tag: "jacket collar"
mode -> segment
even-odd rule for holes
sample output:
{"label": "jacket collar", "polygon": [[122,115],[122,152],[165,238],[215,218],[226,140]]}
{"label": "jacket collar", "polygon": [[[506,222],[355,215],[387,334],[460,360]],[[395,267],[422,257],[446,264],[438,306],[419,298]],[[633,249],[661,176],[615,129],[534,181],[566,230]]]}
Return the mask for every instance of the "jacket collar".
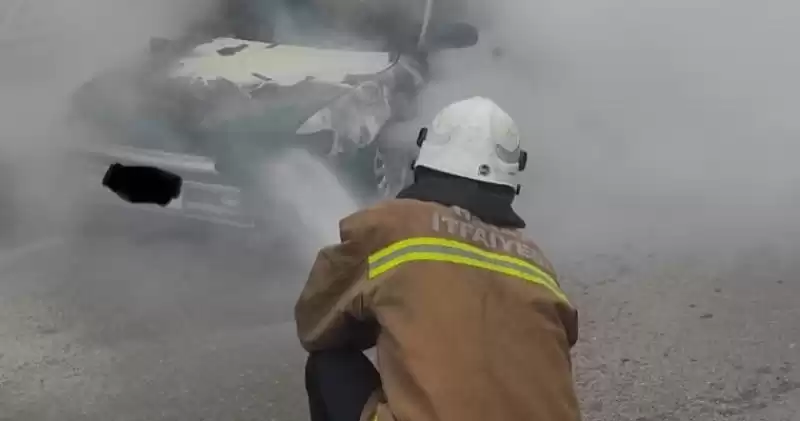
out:
{"label": "jacket collar", "polygon": [[456,206],[468,211],[483,222],[503,228],[520,229],[525,227],[526,223],[511,207],[516,194],[511,188],[503,186],[497,186],[418,167],[415,171],[415,179],[414,183],[400,192],[397,197],[401,199],[412,199],[438,203],[445,206]]}

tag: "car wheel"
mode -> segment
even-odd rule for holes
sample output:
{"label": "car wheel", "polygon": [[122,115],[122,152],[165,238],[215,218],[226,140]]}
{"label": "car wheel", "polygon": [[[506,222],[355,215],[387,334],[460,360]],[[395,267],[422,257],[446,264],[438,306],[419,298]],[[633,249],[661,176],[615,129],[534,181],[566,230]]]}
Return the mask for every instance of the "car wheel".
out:
{"label": "car wheel", "polygon": [[375,153],[373,170],[377,179],[377,189],[381,199],[395,198],[404,187],[408,186],[412,181],[413,173],[409,164],[404,164],[405,160],[399,159],[388,151],[378,146]]}
{"label": "car wheel", "polygon": [[373,171],[378,178],[380,198],[393,198],[402,190],[413,183],[413,173],[412,164],[417,148],[414,141],[418,127],[414,121],[403,124],[393,123],[384,127],[375,143],[376,144]]}

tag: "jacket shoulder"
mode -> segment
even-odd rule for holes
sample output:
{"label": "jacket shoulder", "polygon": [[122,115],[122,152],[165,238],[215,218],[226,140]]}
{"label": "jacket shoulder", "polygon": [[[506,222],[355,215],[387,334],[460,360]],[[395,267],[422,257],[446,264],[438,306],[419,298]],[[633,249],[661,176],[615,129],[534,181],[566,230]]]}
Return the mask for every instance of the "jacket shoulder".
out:
{"label": "jacket shoulder", "polygon": [[405,215],[419,213],[429,213],[437,210],[448,209],[448,207],[435,202],[425,201],[414,199],[399,198],[382,201],[355,213],[350,216],[355,217],[367,215],[383,215],[381,216],[395,215],[398,213]]}
{"label": "jacket shoulder", "polygon": [[445,211],[450,211],[447,207],[437,203],[421,201],[413,199],[391,199],[379,203],[354,213],[343,219],[340,223],[340,228],[342,231],[351,230],[362,230],[367,228],[376,229],[381,227],[390,228],[406,225],[410,222],[417,221],[421,219],[428,220],[433,213]]}
{"label": "jacket shoulder", "polygon": [[353,240],[370,243],[368,248],[375,250],[385,247],[392,243],[409,237],[425,235],[429,232],[433,216],[443,212],[452,212],[449,208],[437,203],[420,201],[413,199],[392,199],[381,202],[352,214],[341,220],[339,226],[342,241]]}
{"label": "jacket shoulder", "polygon": [[555,278],[556,274],[552,264],[535,242],[520,229],[506,229],[484,223],[465,210],[457,207],[449,207],[438,203],[409,199],[392,199],[377,204],[353,214],[342,220],[340,227],[343,237],[350,236],[368,241],[373,251],[412,237],[427,237],[431,236],[463,242],[475,247],[530,261]]}

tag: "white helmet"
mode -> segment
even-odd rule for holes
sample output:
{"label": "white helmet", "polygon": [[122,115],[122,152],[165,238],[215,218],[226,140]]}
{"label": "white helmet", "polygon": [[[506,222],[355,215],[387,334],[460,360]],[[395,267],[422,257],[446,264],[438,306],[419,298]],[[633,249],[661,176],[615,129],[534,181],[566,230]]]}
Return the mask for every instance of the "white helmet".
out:
{"label": "white helmet", "polygon": [[413,165],[483,182],[509,186],[519,191],[518,174],[525,169],[528,154],[521,149],[518,128],[510,116],[489,98],[475,97],[450,104],[441,110],[434,118],[430,132],[423,128],[417,142],[420,149],[418,158]]}

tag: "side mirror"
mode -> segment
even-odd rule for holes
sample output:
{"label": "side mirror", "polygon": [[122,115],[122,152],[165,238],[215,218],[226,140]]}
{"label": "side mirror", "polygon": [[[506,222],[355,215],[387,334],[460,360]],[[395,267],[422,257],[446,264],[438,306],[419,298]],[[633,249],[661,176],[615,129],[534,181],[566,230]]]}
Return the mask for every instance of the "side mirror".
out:
{"label": "side mirror", "polygon": [[424,48],[429,51],[434,50],[454,49],[470,47],[476,45],[479,39],[479,34],[477,28],[471,24],[460,22],[455,23],[431,23],[426,32],[424,42]]}

